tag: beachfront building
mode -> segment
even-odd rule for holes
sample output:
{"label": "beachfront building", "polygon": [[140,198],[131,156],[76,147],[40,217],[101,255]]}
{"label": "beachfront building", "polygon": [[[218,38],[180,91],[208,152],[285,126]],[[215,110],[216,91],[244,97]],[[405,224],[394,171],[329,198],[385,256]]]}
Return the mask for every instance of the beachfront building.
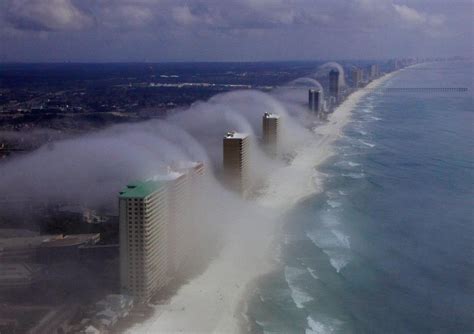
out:
{"label": "beachfront building", "polygon": [[340,75],[339,71],[332,69],[329,73],[329,92],[330,96],[334,98],[337,103],[339,100],[339,81],[340,83],[339,76]]}
{"label": "beachfront building", "polygon": [[226,184],[232,189],[244,195],[248,190],[250,181],[249,168],[249,161],[250,139],[248,134],[231,131],[227,133],[223,140],[223,160],[224,176]]}
{"label": "beachfront building", "polygon": [[160,179],[166,184],[167,189],[168,215],[168,226],[167,230],[168,236],[168,271],[171,276],[176,274],[181,267],[189,251],[187,247],[186,236],[188,229],[188,224],[190,217],[188,217],[189,211],[190,193],[189,184],[189,176],[185,173],[171,171]]}
{"label": "beachfront building", "polygon": [[[186,201],[186,207],[183,212],[185,215],[185,222],[182,235],[180,236],[183,252],[184,252],[181,263],[191,254],[193,247],[197,247],[199,240],[198,236],[202,233],[202,227],[201,223],[203,218],[202,201],[202,194],[205,189],[205,164],[201,161],[179,161],[172,164],[172,170],[186,175],[187,180],[186,184],[187,188]],[[181,266],[178,261],[178,269],[183,266]]]}
{"label": "beachfront building", "polygon": [[378,64],[372,64],[370,68],[370,75],[371,79],[375,79],[375,78],[379,77],[380,73],[379,66]]}
{"label": "beachfront building", "polygon": [[273,154],[277,154],[279,131],[279,126],[280,118],[278,115],[266,112],[263,116],[262,121],[263,144],[268,153]]}
{"label": "beachfront building", "polygon": [[121,289],[124,294],[131,295],[139,302],[148,302],[155,292],[166,284],[168,277],[168,239],[167,226],[168,222],[167,195],[166,186],[162,182],[149,180],[151,181],[138,182],[129,184],[119,195],[120,244],[120,273]]}
{"label": "beachfront building", "polygon": [[353,68],[352,71],[352,77],[353,87],[356,88],[360,88],[363,80],[363,73],[362,69],[358,68]]}
{"label": "beachfront building", "polygon": [[308,94],[308,106],[311,112],[318,113],[320,112],[321,106],[321,95],[319,90],[313,89],[309,89]]}

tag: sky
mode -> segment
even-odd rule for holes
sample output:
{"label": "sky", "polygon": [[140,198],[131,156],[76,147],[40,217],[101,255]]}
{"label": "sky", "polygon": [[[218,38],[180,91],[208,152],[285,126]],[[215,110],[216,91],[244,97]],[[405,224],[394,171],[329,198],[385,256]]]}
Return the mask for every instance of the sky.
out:
{"label": "sky", "polygon": [[473,57],[473,32],[474,0],[0,0],[0,62],[76,62],[237,61],[361,59],[438,56],[458,56]]}

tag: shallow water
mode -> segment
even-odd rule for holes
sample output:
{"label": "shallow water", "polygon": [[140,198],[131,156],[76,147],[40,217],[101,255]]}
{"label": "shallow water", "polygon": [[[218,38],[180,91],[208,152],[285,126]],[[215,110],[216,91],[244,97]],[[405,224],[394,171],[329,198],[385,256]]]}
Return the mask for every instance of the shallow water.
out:
{"label": "shallow water", "polygon": [[330,333],[471,333],[474,329],[473,258],[474,214],[473,208],[474,188],[474,117],[472,89],[473,63],[422,64],[431,70],[404,70],[385,83],[384,87],[469,87],[469,92],[436,94],[401,92],[386,94],[381,89],[366,95],[354,109],[351,122],[345,129],[343,137],[334,144],[335,155],[322,166],[318,166],[318,175],[322,177],[324,191],[302,202],[288,214],[280,256],[281,267],[262,279],[255,295],[249,302],[248,312],[258,331],[269,333],[283,332]]}

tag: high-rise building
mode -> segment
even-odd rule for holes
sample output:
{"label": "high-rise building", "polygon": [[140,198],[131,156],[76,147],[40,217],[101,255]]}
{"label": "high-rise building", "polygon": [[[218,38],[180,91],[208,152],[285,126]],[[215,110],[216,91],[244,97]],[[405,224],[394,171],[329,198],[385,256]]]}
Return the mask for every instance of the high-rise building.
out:
{"label": "high-rise building", "polygon": [[375,78],[379,77],[380,73],[379,69],[379,65],[377,64],[372,64],[370,68],[370,73],[371,79],[375,79]]}
{"label": "high-rise building", "polygon": [[168,201],[166,187],[161,181],[150,181],[131,183],[119,194],[120,246],[120,272],[121,288],[124,294],[128,294],[134,296],[138,302],[148,302],[156,291],[165,285],[169,279],[168,270],[168,235],[167,231],[168,219]]}
{"label": "high-rise building", "polygon": [[181,161],[172,163],[172,170],[185,174],[187,179],[186,185],[188,190],[186,204],[186,208],[183,212],[185,215],[185,224],[181,238],[182,248],[185,253],[185,258],[189,260],[188,254],[192,256],[192,251],[194,247],[200,247],[199,243],[202,238],[202,222],[205,218],[207,214],[203,212],[202,204],[206,201],[202,198],[202,194],[205,189],[205,167],[204,163],[200,161],[196,162],[188,161]]}
{"label": "high-rise building", "polygon": [[313,89],[309,89],[308,94],[308,104],[310,111],[317,113],[319,113],[321,109],[321,95],[319,90]]}
{"label": "high-rise building", "polygon": [[276,154],[277,152],[278,141],[279,129],[279,125],[280,117],[274,114],[265,112],[263,116],[262,121],[263,144],[268,152],[272,154]]}
{"label": "high-rise building", "polygon": [[352,73],[353,88],[360,88],[361,84],[363,80],[363,73],[362,69],[357,68],[353,68]]}
{"label": "high-rise building", "polygon": [[223,164],[225,181],[230,188],[244,195],[248,191],[250,183],[249,166],[249,157],[250,143],[249,134],[232,132],[227,133],[223,140]]}
{"label": "high-rise building", "polygon": [[201,161],[174,161],[171,165],[171,169],[174,171],[191,175],[192,177],[196,176],[203,176],[205,173],[205,166],[203,162]]}
{"label": "high-rise building", "polygon": [[189,211],[190,193],[189,177],[187,173],[182,173],[169,170],[168,174],[155,177],[160,181],[166,184],[167,191],[168,221],[167,234],[168,232],[168,273],[171,277],[178,272],[182,265],[189,251],[186,234],[189,230],[187,224],[190,218],[188,215]]}
{"label": "high-rise building", "polygon": [[334,97],[338,102],[339,98],[339,75],[340,75],[339,71],[332,69],[329,73],[329,90],[330,96]]}

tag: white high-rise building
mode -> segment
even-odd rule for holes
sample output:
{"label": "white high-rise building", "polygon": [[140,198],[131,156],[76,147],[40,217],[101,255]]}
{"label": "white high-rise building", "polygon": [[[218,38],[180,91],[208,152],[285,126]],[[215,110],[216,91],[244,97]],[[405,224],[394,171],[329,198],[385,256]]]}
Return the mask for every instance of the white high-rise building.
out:
{"label": "white high-rise building", "polygon": [[203,191],[205,191],[205,166],[203,162],[180,161],[172,163],[172,170],[185,174],[187,179],[186,185],[188,189],[186,209],[184,212],[186,216],[185,221],[184,233],[181,239],[183,241],[185,252],[192,252],[193,248],[199,247],[199,236],[202,232],[202,220],[205,219],[206,215],[203,211],[202,205],[204,200],[202,197]]}
{"label": "white high-rise building", "polygon": [[228,132],[223,140],[223,164],[225,181],[230,188],[244,195],[249,189],[250,184],[249,163],[250,138],[248,134],[235,132]]}
{"label": "white high-rise building", "polygon": [[263,136],[262,138],[264,146],[268,153],[273,154],[277,153],[279,134],[279,127],[280,117],[274,114],[265,112],[263,116],[262,121],[262,132]]}
{"label": "white high-rise building", "polygon": [[356,88],[360,88],[363,81],[363,73],[362,69],[357,68],[353,68],[352,71],[352,75],[353,87]]}
{"label": "white high-rise building", "polygon": [[121,286],[123,293],[134,296],[138,302],[147,302],[161,288],[177,275],[191,251],[192,229],[193,214],[199,209],[192,198],[197,195],[198,188],[204,172],[204,164],[200,162],[180,162],[158,175],[147,181],[129,184],[119,195],[120,225],[120,266]]}
{"label": "white high-rise building", "polygon": [[160,181],[165,183],[167,188],[168,198],[168,262],[169,274],[173,275],[178,272],[184,261],[189,250],[186,243],[187,223],[190,218],[188,217],[190,200],[189,177],[186,173],[171,171],[166,175],[164,175]]}
{"label": "white high-rise building", "polygon": [[375,79],[380,76],[379,64],[372,64],[370,68],[370,75],[371,79]]}
{"label": "white high-rise building", "polygon": [[162,182],[154,181],[130,183],[119,195],[120,243],[120,271],[121,289],[123,293],[134,296],[138,302],[148,302],[156,291],[165,285],[169,279],[168,270],[168,201],[166,187]]}

